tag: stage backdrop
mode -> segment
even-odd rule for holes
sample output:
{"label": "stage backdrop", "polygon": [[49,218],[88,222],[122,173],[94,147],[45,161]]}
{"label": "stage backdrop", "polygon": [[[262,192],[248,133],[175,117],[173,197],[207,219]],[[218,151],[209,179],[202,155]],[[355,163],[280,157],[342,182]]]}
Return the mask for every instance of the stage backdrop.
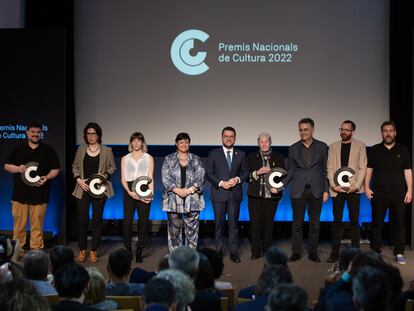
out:
{"label": "stage backdrop", "polygon": [[[250,151],[260,132],[270,132],[274,143],[286,154],[286,148],[298,139],[297,121],[305,116],[312,117],[316,121],[315,136],[328,143],[339,139],[338,129],[342,120],[351,119],[357,123],[357,137],[371,146],[380,140],[379,125],[389,117],[389,0],[345,1],[318,0],[312,1],[296,0],[252,1],[248,0],[172,1],[148,0],[137,1],[77,0],[74,4],[76,129],[77,143],[83,143],[82,132],[84,125],[90,121],[96,121],[102,126],[104,143],[112,145],[118,158],[125,154],[129,135],[135,131],[142,131],[150,145],[150,153],[156,156],[155,180],[156,192],[151,212],[151,219],[165,219],[165,213],[161,212],[161,195],[160,170],[163,157],[175,149],[171,146],[177,133],[183,131],[188,132],[192,139],[192,150],[204,158],[210,148],[220,144],[221,129],[230,124],[237,129],[237,144]],[[104,215],[105,219],[122,218],[122,191],[118,171],[113,178],[116,194],[108,203]],[[291,220],[289,188],[285,193],[276,215],[276,220]],[[362,195],[361,221],[370,221],[370,208],[367,199]],[[214,219],[207,186],[206,209],[201,215],[201,219]],[[323,208],[322,220],[332,220],[330,200]],[[240,220],[248,220],[246,198],[242,205]]]}
{"label": "stage backdrop", "polygon": [[43,138],[45,142],[51,144],[57,152],[62,170],[59,176],[52,181],[51,195],[46,215],[44,230],[55,236],[59,234],[61,226],[64,220],[65,192],[64,178],[65,158],[65,89],[64,30],[32,30],[0,30],[0,40],[2,44],[0,51],[0,101],[1,105],[0,132],[0,161],[1,165],[0,176],[0,230],[13,230],[13,223],[11,210],[12,174],[5,172],[3,168],[5,159],[12,148],[19,142],[25,139],[26,123],[30,120],[35,120],[43,124]]}

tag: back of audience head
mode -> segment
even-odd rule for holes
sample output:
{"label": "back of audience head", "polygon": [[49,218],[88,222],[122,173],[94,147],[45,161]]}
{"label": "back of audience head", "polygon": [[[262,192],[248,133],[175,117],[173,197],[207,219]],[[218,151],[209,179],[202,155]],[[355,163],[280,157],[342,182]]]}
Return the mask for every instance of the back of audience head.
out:
{"label": "back of audience head", "polygon": [[210,263],[208,259],[204,254],[200,253],[198,270],[197,274],[194,280],[195,289],[202,290],[214,289],[214,275],[213,270]]}
{"label": "back of audience head", "polygon": [[175,295],[177,310],[180,311],[185,310],[185,307],[193,301],[195,297],[195,290],[193,282],[189,276],[180,270],[168,269],[159,272],[155,278],[161,278],[170,281],[173,286],[175,291]]}
{"label": "back of audience head", "polygon": [[204,247],[199,250],[199,253],[201,253],[207,256],[213,270],[214,278],[215,279],[217,279],[221,277],[224,267],[223,256],[217,251],[213,249],[206,247]]}
{"label": "back of audience head", "polygon": [[305,290],[298,286],[293,284],[284,283],[276,286],[270,293],[269,295],[267,304],[265,308],[266,311],[304,311],[308,309],[307,304],[308,299]]}
{"label": "back of audience head", "polygon": [[287,265],[288,259],[287,254],[282,250],[274,246],[273,246],[266,250],[266,251],[264,255],[264,263],[265,267],[272,265]]}
{"label": "back of audience head", "polygon": [[49,260],[47,256],[43,251],[39,250],[32,250],[25,255],[23,260],[23,264],[25,275],[28,279],[35,280],[46,280],[49,269]]}
{"label": "back of audience head", "polygon": [[112,274],[116,277],[118,278],[122,278],[128,276],[131,270],[131,267],[132,257],[129,251],[124,248],[120,248],[110,253],[109,255],[107,268],[110,275]]}
{"label": "back of audience head", "polygon": [[197,274],[198,267],[199,263],[199,255],[197,251],[188,247],[180,246],[170,253],[168,260],[169,268],[178,270],[182,271],[188,275],[192,278]]}
{"label": "back of audience head", "polygon": [[0,287],[0,310],[15,311],[46,311],[50,310],[49,304],[47,302],[35,289],[32,285],[23,279],[16,279],[18,280],[13,280],[5,284]]}
{"label": "back of audience head", "polygon": [[86,294],[84,303],[88,305],[94,305],[99,303],[105,300],[107,298],[105,297],[106,283],[104,277],[96,267],[91,267],[87,269],[87,271],[89,275],[89,288]]}
{"label": "back of audience head", "polygon": [[284,283],[293,283],[292,275],[288,267],[284,265],[273,265],[265,268],[261,274],[257,283],[256,292],[257,296],[261,296],[268,295],[271,291],[274,288],[278,285]]}
{"label": "back of audience head", "polygon": [[402,291],[403,285],[403,280],[401,276],[400,270],[396,267],[390,264],[385,264],[383,268],[381,270],[384,272],[388,279],[390,284],[391,294],[391,300],[392,302],[396,301],[399,297]]}
{"label": "back of audience head", "polygon": [[168,280],[164,278],[152,278],[146,285],[144,289],[143,298],[144,296],[144,302],[146,307],[152,304],[157,304],[165,306],[168,308],[174,309],[175,305],[175,290],[173,284]]}
{"label": "back of audience head", "polygon": [[390,292],[390,284],[386,275],[384,272],[377,268],[369,267],[363,267],[358,270],[353,278],[352,285],[353,301],[357,310],[372,311],[378,311],[385,310],[389,307],[391,295]]}
{"label": "back of audience head", "polygon": [[385,264],[384,260],[383,259],[380,254],[377,253],[372,251],[367,251],[369,252],[362,252],[355,257],[351,262],[349,267],[348,268],[350,276],[353,277],[358,271],[360,269],[364,267],[371,267],[382,268]]}
{"label": "back of audience head", "polygon": [[85,268],[78,264],[74,263],[70,263],[61,267],[54,275],[54,285],[59,296],[63,298],[72,299],[77,299],[82,298],[82,294],[86,293],[88,289],[89,279],[89,275]]}
{"label": "back of audience head", "polygon": [[348,269],[350,262],[360,254],[361,254],[361,250],[358,248],[352,247],[348,247],[350,248],[346,248],[341,251],[338,264],[339,264],[339,267],[340,271],[345,271]]}
{"label": "back of audience head", "polygon": [[69,247],[62,245],[57,245],[50,250],[49,256],[51,267],[51,271],[53,275],[59,268],[68,263],[73,263],[74,261],[74,255],[73,250]]}

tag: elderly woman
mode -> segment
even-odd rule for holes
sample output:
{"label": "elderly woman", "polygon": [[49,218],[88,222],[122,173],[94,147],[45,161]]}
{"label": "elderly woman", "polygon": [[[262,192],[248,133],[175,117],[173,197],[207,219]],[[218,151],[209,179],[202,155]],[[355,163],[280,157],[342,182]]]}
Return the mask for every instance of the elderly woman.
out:
{"label": "elderly woman", "polygon": [[175,290],[176,302],[176,310],[181,311],[192,310],[187,307],[194,300],[195,296],[195,289],[194,284],[191,278],[183,272],[178,270],[170,269],[165,269],[167,270],[160,271],[155,278],[158,278],[168,280],[173,286]]}
{"label": "elderly woman", "polygon": [[162,180],[164,188],[162,203],[162,210],[167,212],[168,220],[168,243],[170,252],[183,244],[182,237],[182,224],[184,220],[185,240],[184,245],[194,249],[197,247],[199,226],[199,219],[200,211],[205,208],[204,199],[202,194],[203,190],[205,170],[199,157],[189,152],[189,148],[191,139],[187,133],[179,133],[176,137],[175,141],[176,145],[176,152],[166,156],[162,166]]}
{"label": "elderly woman", "polygon": [[277,167],[285,169],[285,165],[283,156],[276,152],[272,151],[271,144],[271,138],[269,134],[265,133],[261,133],[258,138],[258,142],[259,150],[253,152],[248,155],[248,166],[250,174],[250,181],[248,191],[248,205],[250,218],[251,232],[251,259],[256,259],[262,256],[267,249],[272,245],[273,229],[273,222],[278,204],[283,193],[274,188],[270,189],[266,187],[265,178],[266,174],[272,169]]}
{"label": "elderly woman", "polygon": [[[97,253],[100,243],[103,220],[102,221],[104,207],[106,199],[114,195],[112,184],[109,180],[114,173],[116,168],[112,149],[102,144],[102,129],[97,123],[91,122],[86,125],[84,129],[84,136],[85,144],[80,145],[76,153],[74,161],[72,165],[72,171],[76,182],[76,186],[72,194],[77,200],[79,223],[78,241],[80,250],[78,258],[78,262],[85,262],[87,255],[87,238],[89,219],[89,213],[90,205],[92,205],[92,245],[90,255],[90,260],[95,264],[98,260]],[[89,186],[87,181],[93,174],[100,174],[107,180],[106,184],[105,197],[101,199],[94,198],[88,194]]]}

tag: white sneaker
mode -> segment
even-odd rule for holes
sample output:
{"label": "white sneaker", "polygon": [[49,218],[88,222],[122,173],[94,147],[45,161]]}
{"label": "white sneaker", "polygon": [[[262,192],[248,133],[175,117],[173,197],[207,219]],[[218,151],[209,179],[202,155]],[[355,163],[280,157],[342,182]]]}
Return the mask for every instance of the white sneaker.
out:
{"label": "white sneaker", "polygon": [[397,254],[396,257],[396,261],[397,263],[402,265],[406,264],[406,259],[404,255],[402,254]]}

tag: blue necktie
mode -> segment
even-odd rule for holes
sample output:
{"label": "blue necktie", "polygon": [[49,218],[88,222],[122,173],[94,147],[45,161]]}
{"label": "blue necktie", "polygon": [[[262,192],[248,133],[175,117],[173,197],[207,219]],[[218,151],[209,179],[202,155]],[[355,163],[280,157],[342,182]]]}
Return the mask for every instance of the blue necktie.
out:
{"label": "blue necktie", "polygon": [[230,155],[231,151],[227,151],[227,162],[229,169],[230,171],[231,169],[231,164],[232,160]]}

